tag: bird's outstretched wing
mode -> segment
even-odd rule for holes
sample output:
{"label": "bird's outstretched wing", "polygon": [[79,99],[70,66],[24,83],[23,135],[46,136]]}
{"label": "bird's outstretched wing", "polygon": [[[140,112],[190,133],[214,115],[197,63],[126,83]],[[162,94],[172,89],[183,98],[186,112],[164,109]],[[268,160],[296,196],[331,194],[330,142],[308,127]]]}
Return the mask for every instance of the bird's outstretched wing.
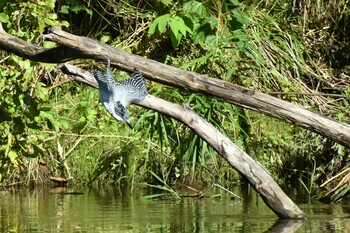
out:
{"label": "bird's outstretched wing", "polygon": [[124,80],[116,84],[113,89],[113,93],[115,93],[120,98],[118,98],[126,107],[129,103],[133,103],[142,101],[148,94],[146,83],[143,76],[138,69],[135,68],[134,72],[132,77]]}
{"label": "bird's outstretched wing", "polygon": [[104,95],[112,95],[113,87],[115,84],[116,86],[115,82],[112,84],[107,82],[105,75],[101,73],[101,72],[97,70],[93,70],[92,73],[99,85],[99,89],[100,91],[103,90]]}

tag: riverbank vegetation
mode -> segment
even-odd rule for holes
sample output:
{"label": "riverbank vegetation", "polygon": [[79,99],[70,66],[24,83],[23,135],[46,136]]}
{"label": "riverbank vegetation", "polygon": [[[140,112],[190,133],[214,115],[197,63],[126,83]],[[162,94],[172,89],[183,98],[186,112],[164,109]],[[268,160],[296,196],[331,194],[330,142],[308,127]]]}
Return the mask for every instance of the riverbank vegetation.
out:
{"label": "riverbank vegetation", "polygon": [[[0,2],[0,20],[6,31],[21,38],[50,48],[56,45],[44,40],[41,35],[47,26],[58,26],[76,34],[91,37],[129,52],[184,69],[204,74],[267,93],[349,124],[350,83],[349,4],[344,1],[275,1],[271,2],[255,1],[183,1],[165,0],[143,1],[124,1],[102,0],[92,2],[86,1],[44,1],[30,2],[17,0]],[[241,181],[239,175],[203,141],[197,135],[177,121],[152,111],[130,106],[131,120],[135,126],[133,130],[111,118],[99,103],[98,90],[72,82],[56,70],[56,65],[33,62],[1,51],[0,89],[3,96],[0,106],[0,164],[2,185],[38,183],[47,181],[48,177],[64,177],[74,184],[94,185],[107,184],[132,186],[140,183],[159,184],[161,180],[169,184],[177,180],[215,182],[227,186]],[[177,103],[185,103],[218,128],[251,156],[259,161],[271,172],[281,185],[301,185],[309,195],[327,196],[329,201],[339,199],[347,192],[347,177],[349,149],[299,127],[214,99],[152,82],[148,82],[149,93]],[[104,65],[90,60],[77,60],[72,63],[87,70],[104,69]],[[129,74],[114,70],[115,76],[120,80],[126,78]],[[339,189],[334,189],[340,180],[342,185]]]}

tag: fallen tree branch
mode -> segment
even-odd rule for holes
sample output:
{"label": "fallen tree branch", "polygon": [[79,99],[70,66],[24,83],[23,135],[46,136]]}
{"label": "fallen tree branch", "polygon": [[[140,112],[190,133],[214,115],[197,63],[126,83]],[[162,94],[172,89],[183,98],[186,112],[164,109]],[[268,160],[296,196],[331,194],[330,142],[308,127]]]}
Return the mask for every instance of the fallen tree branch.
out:
{"label": "fallen tree branch", "polygon": [[[139,103],[140,106],[158,111],[163,114],[168,115],[186,124],[210,145],[222,156],[241,174],[249,181],[253,188],[257,191],[268,206],[281,218],[305,218],[304,214],[282,190],[260,163],[254,160],[220,132],[212,125],[199,116],[186,105],[180,105],[168,102],[162,99],[149,95],[145,100]],[[63,39],[71,42],[53,49],[44,49],[26,42],[7,34],[0,27],[0,48],[27,58],[39,61],[52,62],[60,62],[80,57],[88,58],[86,57],[104,59],[105,54],[109,54],[112,59],[127,62],[131,55],[127,55],[120,51],[88,38],[78,37],[70,34],[57,36],[57,41]],[[243,93],[249,96],[253,95],[254,91],[215,79],[209,79],[199,75],[171,67],[136,56],[134,58],[133,63],[140,59],[140,64],[128,66],[124,65],[126,69],[137,67],[147,71],[148,76],[156,80],[152,75],[151,70],[155,71],[158,67],[161,71],[158,75],[163,73],[167,77],[171,77],[165,69],[172,69],[171,75],[179,78],[179,86],[184,88],[188,87],[198,91],[213,95],[217,95],[219,91],[223,91],[228,95],[234,95],[237,99],[241,98]],[[64,73],[72,75],[73,80],[97,87],[97,84],[90,73],[71,65],[64,65],[59,68]],[[175,87],[174,78],[168,79],[163,79],[164,83],[173,84]],[[56,34],[50,33],[47,37],[55,41]],[[82,47],[87,46],[85,49],[92,53],[86,53]],[[155,63],[150,64],[146,67],[146,62]],[[115,51],[123,53],[121,54],[114,54]],[[182,79],[188,77],[189,82]],[[194,86],[187,86],[190,84]]]}
{"label": "fallen tree branch", "polygon": [[236,105],[254,110],[262,113],[303,127],[330,139],[349,148],[350,148],[350,126],[335,120],[325,117],[299,106],[263,93],[246,88],[221,80],[209,77],[192,72],[186,71],[135,55],[130,54],[87,37],[82,37],[74,35],[56,28],[50,28],[44,37],[59,44],[61,46],[51,49],[44,49],[21,40],[8,34],[0,27],[0,48],[32,60],[54,63],[58,63],[79,58],[90,58],[102,61],[105,59],[105,54],[109,54],[112,65],[122,70],[131,72],[136,67],[149,79],[158,82],[211,96]]}
{"label": "fallen tree branch", "polygon": [[[212,147],[224,158],[228,161],[230,165],[236,169],[239,173],[247,179],[252,186],[260,195],[265,202],[280,218],[295,219],[295,218],[304,219],[305,215],[295,204],[282,190],[274,180],[266,169],[258,162],[253,159],[238,147],[228,138],[220,132],[211,124],[204,119],[200,117],[191,109],[188,106],[175,104],[151,95],[148,95],[144,101],[137,103],[137,105],[160,112],[182,122],[193,130]],[[58,68],[66,74],[73,75],[71,78],[75,81],[81,82],[82,78],[84,82],[93,87],[98,88],[98,84],[90,73],[82,70],[76,66],[64,64]]]}

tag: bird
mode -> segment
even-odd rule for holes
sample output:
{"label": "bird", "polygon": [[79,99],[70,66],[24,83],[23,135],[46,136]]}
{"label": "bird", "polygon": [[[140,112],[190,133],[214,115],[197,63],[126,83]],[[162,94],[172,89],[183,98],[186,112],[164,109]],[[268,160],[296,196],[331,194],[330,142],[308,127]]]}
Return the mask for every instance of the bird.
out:
{"label": "bird", "polygon": [[132,129],[133,127],[131,123],[129,118],[130,116],[127,110],[127,106],[131,103],[136,103],[141,101],[145,99],[148,94],[146,83],[144,78],[140,71],[135,67],[132,77],[119,82],[115,81],[112,71],[110,67],[110,59],[107,54],[106,63],[106,73],[104,74],[98,70],[93,70],[92,73],[99,85],[100,101],[107,111],[117,120],[121,122],[125,123]]}

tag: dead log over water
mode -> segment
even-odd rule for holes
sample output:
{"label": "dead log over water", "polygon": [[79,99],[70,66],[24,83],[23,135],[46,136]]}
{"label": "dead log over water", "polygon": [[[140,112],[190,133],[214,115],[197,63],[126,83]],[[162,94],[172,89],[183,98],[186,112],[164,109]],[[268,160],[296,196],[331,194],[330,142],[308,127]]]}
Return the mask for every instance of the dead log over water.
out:
{"label": "dead log over water", "polygon": [[[222,156],[228,161],[230,165],[236,169],[241,175],[248,179],[249,182],[252,186],[261,196],[267,205],[281,218],[294,219],[301,219],[306,218],[304,214],[295,204],[283,191],[274,180],[266,169],[257,161],[253,159],[219,131],[211,124],[201,117],[200,117],[191,109],[188,106],[172,103],[157,97],[150,95],[146,99],[138,104],[143,107],[154,110],[183,122],[185,124],[193,130]],[[98,88],[98,84],[90,73],[82,70],[75,66],[66,64],[59,67],[63,72],[70,75],[74,75],[71,77],[76,81],[85,83],[93,87]]]}
{"label": "dead log over water", "polygon": [[[0,48],[24,57],[37,61],[55,63],[63,62],[79,58],[91,58],[99,60],[105,60],[105,54],[109,54],[113,65],[123,70],[130,71],[136,67],[149,79],[169,85],[215,97],[234,104],[252,109],[273,117],[297,124],[329,138],[350,148],[350,127],[337,121],[323,117],[298,106],[262,93],[227,82],[186,71],[138,56],[127,53],[89,38],[76,36],[58,29],[51,28],[45,38],[56,42],[61,46],[51,49],[44,49],[21,40],[8,34],[0,28]],[[181,106],[149,95],[140,105],[160,112],[180,120],[191,128],[206,141],[238,171],[247,178],[254,188],[262,197],[266,203],[280,218],[304,218],[304,214],[284,193],[266,170],[257,162],[239,148],[210,124],[202,118],[197,116],[191,109],[183,105]],[[94,80],[90,74],[74,67],[66,65],[61,68],[63,72],[76,75],[73,79],[96,87]]]}
{"label": "dead log over water", "polygon": [[341,122],[325,117],[299,106],[260,92],[218,79],[212,78],[192,72],[186,71],[135,55],[127,53],[123,51],[89,38],[74,35],[56,28],[50,28],[44,37],[52,41],[56,42],[61,46],[51,49],[45,49],[35,45],[28,46],[26,42],[8,34],[0,27],[0,48],[32,60],[50,63],[59,63],[79,58],[91,58],[102,61],[105,59],[105,54],[109,54],[113,66],[123,70],[131,72],[136,67],[149,79],[158,82],[191,91],[214,97],[239,106],[251,109],[276,118],[298,125],[332,140],[349,148],[350,148],[350,126]]}

